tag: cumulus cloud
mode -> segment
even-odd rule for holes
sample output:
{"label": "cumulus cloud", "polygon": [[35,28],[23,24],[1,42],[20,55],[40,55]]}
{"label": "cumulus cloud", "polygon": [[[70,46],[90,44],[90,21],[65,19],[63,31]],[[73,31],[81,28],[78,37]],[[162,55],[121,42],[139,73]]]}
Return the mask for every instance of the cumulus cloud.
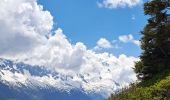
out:
{"label": "cumulus cloud", "polygon": [[49,12],[47,11],[43,11],[43,7],[39,5],[36,4],[38,3],[34,0],[16,0],[18,1],[10,0],[1,0],[0,5],[1,7],[0,12],[1,16],[0,17],[0,41],[1,39],[0,46],[0,54],[9,53],[7,54],[15,53],[13,52],[18,53],[31,50],[32,49],[43,41],[45,37],[42,37],[42,35],[49,33],[52,28],[53,22],[53,18]]}
{"label": "cumulus cloud", "polygon": [[102,3],[97,3],[99,7],[103,7],[113,9],[119,7],[127,7],[125,6],[131,7],[135,6],[141,3],[143,1],[141,0],[103,0]]}
{"label": "cumulus cloud", "polygon": [[[0,57],[10,59],[19,62],[23,62],[27,64],[34,65],[44,66],[43,68],[62,74],[71,76],[72,77],[70,81],[68,81],[71,86],[78,88],[82,88],[87,91],[102,92],[110,93],[114,91],[119,88],[113,83],[115,82],[119,83],[121,86],[125,86],[132,82],[136,80],[136,76],[132,69],[134,66],[134,61],[138,61],[138,58],[132,57],[128,57],[123,54],[116,58],[113,54],[105,53],[96,53],[95,51],[87,49],[87,48],[83,43],[79,42],[75,44],[71,44],[67,38],[64,34],[62,29],[57,29],[54,35],[50,35],[53,24],[53,18],[49,11],[43,11],[43,6],[39,5],[36,0],[2,0],[0,3],[0,36]],[[0,74],[3,79],[9,82],[15,83],[19,82],[25,84],[25,82],[28,78],[32,81],[37,80],[39,84],[42,83],[54,85],[54,87],[65,88],[65,84],[61,86],[58,84],[62,84],[62,80],[58,80],[54,78],[51,74],[44,76],[35,77],[30,74],[16,73],[12,73],[8,71],[3,71],[3,74]],[[102,38],[98,41],[97,45],[103,48],[108,48],[112,46],[106,39]],[[134,38],[130,36],[126,39],[121,39],[125,42]],[[13,79],[14,75],[16,79]]]}
{"label": "cumulus cloud", "polygon": [[129,43],[129,42],[134,44],[138,46],[140,46],[140,41],[139,40],[135,40],[132,34],[128,34],[130,35],[123,35],[119,36],[119,41],[123,42],[124,43]]}
{"label": "cumulus cloud", "polygon": [[133,36],[130,34],[128,35],[123,35],[119,36],[119,40],[122,42],[126,43],[133,40]]}
{"label": "cumulus cloud", "polygon": [[102,48],[112,48],[112,46],[110,42],[106,39],[104,38],[100,38],[97,42],[97,47]]}

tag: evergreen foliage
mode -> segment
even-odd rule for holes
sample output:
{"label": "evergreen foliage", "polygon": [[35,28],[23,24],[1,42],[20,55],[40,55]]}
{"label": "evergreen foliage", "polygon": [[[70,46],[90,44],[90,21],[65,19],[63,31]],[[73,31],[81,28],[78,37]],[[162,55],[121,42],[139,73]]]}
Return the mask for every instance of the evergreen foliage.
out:
{"label": "evergreen foliage", "polygon": [[136,62],[135,68],[135,72],[136,72],[139,79],[145,80],[166,69],[169,69],[170,67],[170,13],[170,0],[151,0],[153,1],[149,1],[144,4],[144,11],[145,15],[147,15],[151,18],[148,18],[148,23],[145,27],[143,31],[141,32],[142,36],[141,41],[141,48],[143,51],[140,57],[140,61],[138,62]]}

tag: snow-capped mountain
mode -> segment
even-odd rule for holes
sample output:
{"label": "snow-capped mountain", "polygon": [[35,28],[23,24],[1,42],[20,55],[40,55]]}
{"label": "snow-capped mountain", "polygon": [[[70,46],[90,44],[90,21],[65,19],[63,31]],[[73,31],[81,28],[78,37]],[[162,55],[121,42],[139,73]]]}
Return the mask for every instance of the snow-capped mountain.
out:
{"label": "snow-capped mountain", "polygon": [[[103,98],[100,94],[96,93],[87,93],[80,85],[82,85],[78,83],[74,85],[73,86],[73,82],[70,81],[73,80],[73,76],[63,75],[60,73],[55,71],[49,70],[48,69],[41,66],[32,66],[27,64],[14,62],[9,60],[3,59],[1,57],[0,62],[0,99],[6,100],[10,99],[19,100],[48,100],[46,99],[55,100],[64,100],[68,99],[73,100],[102,100]],[[77,75],[82,81],[86,83],[88,82],[84,77],[83,75]],[[56,81],[54,81],[54,80],[58,80],[61,82],[55,83],[51,83]],[[79,87],[79,88],[74,86],[79,85]],[[52,81],[51,79],[55,79]],[[59,86],[54,86],[57,85]]]}

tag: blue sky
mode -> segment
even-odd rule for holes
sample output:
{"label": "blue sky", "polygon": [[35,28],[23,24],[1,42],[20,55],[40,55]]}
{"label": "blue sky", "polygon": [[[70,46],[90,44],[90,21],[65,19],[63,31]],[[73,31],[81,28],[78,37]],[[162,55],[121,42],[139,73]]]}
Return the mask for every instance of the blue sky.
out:
{"label": "blue sky", "polygon": [[[125,35],[132,34],[135,39],[139,40],[141,36],[140,33],[146,23],[146,17],[144,16],[143,9],[143,5],[142,3],[136,6],[132,7],[120,7],[111,9],[105,8],[100,8],[97,4],[97,3],[102,1],[94,0],[39,0],[39,3],[43,5],[46,10],[50,11],[54,18],[55,25],[54,23],[55,28],[59,27],[63,29],[65,34],[71,42],[71,43],[82,42],[90,49],[94,47],[95,46],[97,41],[101,38],[105,38],[110,41],[117,40],[120,35]],[[115,55],[125,54],[131,56],[139,56],[139,55],[141,51],[139,47],[130,43],[122,44],[119,43],[120,48],[116,49],[117,48],[106,49],[108,50],[103,50],[114,54]]]}

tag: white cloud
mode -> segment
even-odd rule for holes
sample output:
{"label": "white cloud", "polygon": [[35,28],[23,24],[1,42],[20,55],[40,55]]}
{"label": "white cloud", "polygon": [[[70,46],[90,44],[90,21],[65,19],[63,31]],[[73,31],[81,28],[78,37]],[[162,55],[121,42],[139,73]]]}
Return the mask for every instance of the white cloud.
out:
{"label": "white cloud", "polygon": [[[108,53],[97,53],[92,50],[88,50],[84,44],[78,41],[75,45],[70,43],[67,38],[63,33],[62,29],[57,29],[54,35],[48,35],[51,31],[53,23],[53,18],[49,12],[43,10],[43,7],[37,4],[36,0],[2,0],[0,3],[0,36],[0,57],[15,60],[19,62],[23,62],[32,65],[36,65],[45,66],[45,69],[54,71],[55,72],[60,72],[60,74],[68,75],[74,78],[68,81],[73,87],[80,88],[79,86],[88,92],[89,91],[110,93],[119,88],[114,83],[115,81],[123,86],[127,85],[131,82],[136,81],[136,76],[132,68],[134,67],[134,62],[139,58],[129,57],[123,54],[118,57]],[[0,74],[3,79],[9,82],[15,83],[19,82],[24,84],[28,84],[25,82],[28,78],[32,82],[37,81],[39,86],[42,83],[47,85],[53,85],[57,88],[67,88],[66,84],[63,84],[63,80],[56,79],[51,75],[42,76],[36,77],[28,74],[16,73],[15,74],[8,71],[4,71],[5,74]],[[98,41],[97,45],[103,48],[107,48],[112,47],[110,42],[103,38]],[[130,36],[121,39],[125,42],[134,38]],[[87,82],[85,82],[80,78],[81,74]],[[14,77],[17,79],[12,79]],[[45,37],[48,36],[48,38]]]}
{"label": "white cloud", "polygon": [[123,42],[124,43],[132,43],[138,46],[140,46],[140,41],[139,40],[135,40],[133,36],[134,35],[128,34],[130,35],[123,35],[119,36],[119,41]]}
{"label": "white cloud", "polygon": [[141,0],[103,0],[102,3],[97,3],[99,7],[103,7],[113,9],[119,7],[127,7],[125,6],[131,7],[135,6],[141,3],[143,1]]}
{"label": "white cloud", "polygon": [[38,3],[34,0],[1,0],[0,5],[0,15],[1,13],[0,20],[0,44],[0,54],[8,53],[8,54],[16,52],[16,53],[28,51],[35,47],[35,46],[39,44],[46,38],[41,36],[49,33],[52,28],[53,22],[53,18],[49,12],[47,11],[43,11],[43,10],[42,6],[36,4]]}
{"label": "white cloud", "polygon": [[110,42],[106,39],[104,38],[100,38],[97,42],[97,46],[100,48],[112,48],[112,46]]}
{"label": "white cloud", "polygon": [[126,43],[133,40],[133,36],[130,34],[128,35],[123,35],[119,36],[119,40],[122,42]]}
{"label": "white cloud", "polygon": [[138,46],[142,45],[140,44],[142,43],[138,40],[134,40],[131,42]]}

